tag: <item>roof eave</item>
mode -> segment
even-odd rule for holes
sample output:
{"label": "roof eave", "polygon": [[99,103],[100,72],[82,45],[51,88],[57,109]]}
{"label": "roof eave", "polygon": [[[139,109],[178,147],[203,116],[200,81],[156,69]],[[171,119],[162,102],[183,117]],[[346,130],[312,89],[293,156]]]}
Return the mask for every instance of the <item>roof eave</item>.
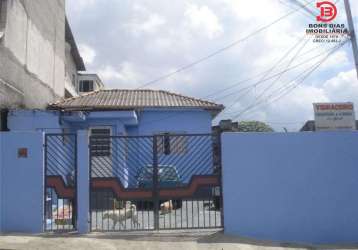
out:
{"label": "roof eave", "polygon": [[70,43],[71,47],[71,53],[75,62],[77,71],[86,71],[86,68],[83,59],[80,54],[72,32],[71,28],[67,19],[67,17],[66,16],[65,23],[65,37],[67,42]]}
{"label": "roof eave", "polygon": [[192,108],[196,108],[206,110],[211,112],[220,113],[225,107],[221,105],[217,107],[199,107],[201,106],[195,107],[180,107],[182,106],[174,107],[148,107],[150,106],[142,107],[137,106],[129,107],[105,107],[85,106],[74,106],[68,107],[70,106],[65,106],[49,105],[47,110],[53,110],[74,111],[114,111],[133,110],[147,108],[160,108],[158,109],[164,108],[168,109],[172,108],[181,109]]}

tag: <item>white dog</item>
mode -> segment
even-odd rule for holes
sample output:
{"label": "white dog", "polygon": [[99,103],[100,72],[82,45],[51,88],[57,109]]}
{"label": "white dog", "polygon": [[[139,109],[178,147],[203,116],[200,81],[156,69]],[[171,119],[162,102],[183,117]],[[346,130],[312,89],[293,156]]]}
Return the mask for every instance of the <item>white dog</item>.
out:
{"label": "white dog", "polygon": [[160,214],[165,214],[170,213],[173,209],[173,204],[172,200],[168,200],[170,201],[167,201],[161,204],[160,207]]}
{"label": "white dog", "polygon": [[129,204],[127,203],[125,208],[112,210],[113,211],[106,211],[103,215],[101,220],[110,219],[112,220],[112,229],[114,230],[117,223],[120,223],[121,227],[124,227],[124,223],[127,219],[131,219],[133,223],[135,226],[139,226],[137,210],[135,205],[133,204]]}

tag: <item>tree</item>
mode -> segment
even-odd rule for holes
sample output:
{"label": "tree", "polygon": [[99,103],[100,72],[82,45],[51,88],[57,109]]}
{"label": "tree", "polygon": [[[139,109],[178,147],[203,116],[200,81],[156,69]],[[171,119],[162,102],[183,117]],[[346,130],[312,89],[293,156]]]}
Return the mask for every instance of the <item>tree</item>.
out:
{"label": "tree", "polygon": [[268,125],[262,122],[258,121],[240,121],[238,125],[238,130],[241,132],[274,132],[274,130]]}

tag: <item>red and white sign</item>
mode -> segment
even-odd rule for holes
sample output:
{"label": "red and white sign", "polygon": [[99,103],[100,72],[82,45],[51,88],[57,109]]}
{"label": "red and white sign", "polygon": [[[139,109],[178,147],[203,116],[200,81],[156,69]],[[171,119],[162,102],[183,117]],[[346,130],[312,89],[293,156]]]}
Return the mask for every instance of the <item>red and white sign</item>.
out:
{"label": "red and white sign", "polygon": [[337,8],[335,4],[329,1],[325,1],[321,2],[317,2],[316,7],[319,9],[320,13],[316,18],[317,21],[322,22],[330,22],[334,20],[336,18],[337,14]]}
{"label": "red and white sign", "polygon": [[355,116],[354,107],[353,103],[347,102],[349,103],[317,103],[313,104],[314,108],[315,119],[315,123],[316,131],[321,131],[344,130],[356,130]]}

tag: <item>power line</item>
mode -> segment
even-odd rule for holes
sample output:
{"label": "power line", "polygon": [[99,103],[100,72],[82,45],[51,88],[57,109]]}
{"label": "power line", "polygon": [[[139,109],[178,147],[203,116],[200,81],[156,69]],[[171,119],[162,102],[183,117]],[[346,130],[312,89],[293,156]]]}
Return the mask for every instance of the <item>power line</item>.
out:
{"label": "power line", "polygon": [[[313,72],[314,71],[319,67],[333,54],[340,48],[344,46],[349,40],[350,39],[347,39],[335,47],[336,48],[329,53],[328,53],[326,57],[313,68]],[[291,87],[294,87],[291,91],[300,85],[305,79],[304,80],[300,82],[297,84],[292,84]],[[287,87],[284,87],[282,92],[288,89],[290,89],[290,86],[285,86]],[[280,99],[281,98],[276,98],[275,100],[270,102],[269,104],[273,102],[275,102],[276,99]],[[272,94],[268,97],[272,97],[274,95]],[[311,71],[310,74],[312,73]],[[280,89],[282,89],[281,87]]]}
{"label": "power line", "polygon": [[[263,103],[269,100],[274,94],[277,90],[280,94],[280,90],[282,92],[283,89],[287,88],[287,86],[283,85],[284,86],[280,86],[279,88],[272,92],[272,94],[267,97],[266,98],[266,99],[261,100],[257,103],[250,105],[247,107],[242,111],[239,113],[243,113],[246,112],[251,109],[256,108],[262,104]],[[300,75],[289,82],[288,84],[293,83],[298,79],[302,76],[301,75],[310,70],[315,64],[314,65],[300,73]],[[336,46],[330,50],[327,54],[328,55],[333,52],[339,48],[339,46]],[[237,114],[237,112],[231,112],[233,113],[228,113],[231,114]]]}
{"label": "power line", "polygon": [[[314,59],[319,57],[323,55],[320,53],[316,55],[312,57],[311,57],[304,61],[291,67],[268,78],[263,80],[262,82],[272,79],[277,76],[283,72],[287,72],[293,69],[297,68],[310,62]],[[152,124],[150,123],[160,122],[164,120],[172,118],[177,116],[181,114],[172,114],[174,115],[169,115],[165,117],[158,119],[152,120],[145,123],[148,124]],[[253,88],[251,87],[255,84],[253,84],[245,88],[244,89]],[[329,51],[335,48],[331,48]],[[259,83],[254,83],[257,84],[261,84]],[[237,94],[237,92],[233,93],[236,94]],[[239,93],[242,89],[241,90],[240,88]],[[203,97],[201,98],[205,98],[207,97]],[[317,49],[316,47],[315,49]]]}
{"label": "power line", "polygon": [[241,116],[241,115],[254,108],[256,108],[263,103],[268,101],[270,102],[266,104],[270,104],[279,100],[299,86],[302,83],[316,70],[334,53],[348,41],[349,40],[346,40],[331,50],[321,61],[316,64],[310,69],[303,72],[301,73],[306,73],[304,72],[308,71],[297,84],[294,84],[295,81],[301,77],[301,76],[298,77],[289,83],[293,83],[293,84],[286,86],[281,87],[278,91],[279,95],[273,99],[271,101],[270,98],[274,96],[275,92],[270,95],[265,99],[251,107],[250,106],[245,109],[238,114],[232,119],[236,119]]}
{"label": "power line", "polygon": [[[279,0],[279,1],[281,4],[286,6],[291,9],[297,10],[297,7],[293,7],[292,5],[286,2],[284,1],[286,0]],[[305,15],[305,17],[309,18],[311,20],[312,18],[313,17],[306,12],[307,11],[302,11],[301,13]]]}
{"label": "power line", "polygon": [[[266,99],[259,101],[261,102],[256,103],[253,105],[249,106],[243,110],[241,111],[236,115],[231,119],[235,119],[234,120],[236,119],[243,115],[244,113],[248,112],[248,111],[258,107],[260,105],[270,100],[268,99],[270,98],[266,98]],[[300,76],[296,78],[289,83],[291,83],[300,78],[301,78],[301,75],[298,75]],[[303,73],[307,72],[311,72],[310,71],[306,69]]]}
{"label": "power line", "polygon": [[296,5],[301,9],[305,11],[307,13],[311,15],[315,18],[318,15],[312,11],[312,10],[307,7],[309,6],[302,3],[298,0],[288,0],[292,3]]}
{"label": "power line", "polygon": [[[321,53],[313,57],[311,57],[307,60],[292,67],[289,67],[294,60],[295,56],[296,58],[297,52],[296,54],[291,60],[287,66],[286,69],[270,77],[265,79],[261,82],[255,83],[256,86],[266,81],[274,78],[277,77],[275,81],[269,86],[265,89],[263,93],[260,94],[259,98],[270,88],[274,85],[275,85],[278,80],[280,79],[283,74],[293,69],[303,65],[307,63],[307,62],[311,62],[311,60],[315,59],[321,56],[322,55]],[[232,105],[231,105],[222,113],[219,115],[231,114],[226,111],[235,105],[242,97],[249,93],[249,91],[245,91],[245,93],[239,96]],[[239,92],[242,90],[246,90],[254,88],[253,87],[253,85],[249,85],[249,86],[239,90]],[[235,94],[236,93],[230,93],[232,94],[228,94],[227,96]],[[303,48],[302,46],[301,49]]]}
{"label": "power line", "polygon": [[[209,94],[202,98],[210,98],[210,97],[234,88],[244,83],[255,79],[261,76],[262,75],[267,74],[265,73],[271,70],[267,70],[253,76],[239,81],[225,88],[217,90],[216,91]],[[265,79],[265,81],[268,80],[272,79],[283,72],[286,72],[296,68],[304,64],[308,61],[317,57],[318,56],[313,56],[315,57],[312,57],[302,63],[296,65],[290,68],[287,69],[289,70],[282,71],[277,74],[276,74],[271,77]],[[317,46],[313,48],[302,54],[298,56],[298,58],[309,53],[318,49],[322,47],[321,46]],[[236,93],[237,92],[232,92],[230,93],[220,97],[215,97],[211,99],[216,100],[217,100],[225,98]],[[321,55],[321,53],[317,54],[320,55]],[[237,91],[240,92],[240,91],[241,90]]]}
{"label": "power line", "polygon": [[[256,100],[259,99],[277,83],[281,78],[285,72],[282,72],[284,73],[278,75],[278,76],[269,86],[264,89],[258,97],[256,97]],[[309,40],[307,40],[298,50],[295,54],[291,59],[288,64],[287,63],[286,70],[291,65],[300,53],[307,44]]]}
{"label": "power line", "polygon": [[[344,45],[348,40],[345,40],[345,41],[336,46],[335,46],[328,51],[327,50],[327,55],[328,55],[333,52],[334,52]],[[263,103],[263,100],[262,100],[258,103],[255,104],[257,105],[252,105],[246,108],[253,108],[251,107],[257,106]],[[282,89],[288,87],[286,86],[282,86],[275,90],[276,91],[281,91]],[[293,80],[288,83],[294,82],[296,79],[300,78],[298,77]],[[301,74],[305,72],[310,69],[305,69],[307,70],[304,70]],[[228,113],[230,114],[234,114],[238,112],[231,112],[233,113]],[[272,97],[273,94],[272,94],[267,97]]]}
{"label": "power line", "polygon": [[[286,18],[295,13],[301,9],[297,9],[292,11],[291,11],[270,23],[266,25],[265,25],[241,39],[237,40],[226,46],[222,48],[217,50],[212,53],[193,62],[178,68],[174,71],[163,75],[155,79],[145,83],[137,88],[138,89],[154,84],[160,81],[168,78],[178,73],[193,67],[219,54],[225,51],[234,47],[238,44],[245,41],[270,27]],[[313,2],[315,1],[313,0],[302,6],[307,6]]]}
{"label": "power line", "polygon": [[[283,61],[287,58],[294,49],[305,39],[305,35],[291,48],[275,63],[263,76],[259,81],[254,84],[252,88],[256,88],[259,84],[261,84],[266,77]],[[231,108],[241,99],[243,95],[240,95],[239,97],[235,99],[233,103],[228,107],[227,107],[226,111]],[[246,90],[245,95],[249,93],[249,91],[247,91]],[[303,44],[305,45],[307,42]],[[283,74],[282,72],[281,76]],[[286,68],[287,70],[287,67]]]}

